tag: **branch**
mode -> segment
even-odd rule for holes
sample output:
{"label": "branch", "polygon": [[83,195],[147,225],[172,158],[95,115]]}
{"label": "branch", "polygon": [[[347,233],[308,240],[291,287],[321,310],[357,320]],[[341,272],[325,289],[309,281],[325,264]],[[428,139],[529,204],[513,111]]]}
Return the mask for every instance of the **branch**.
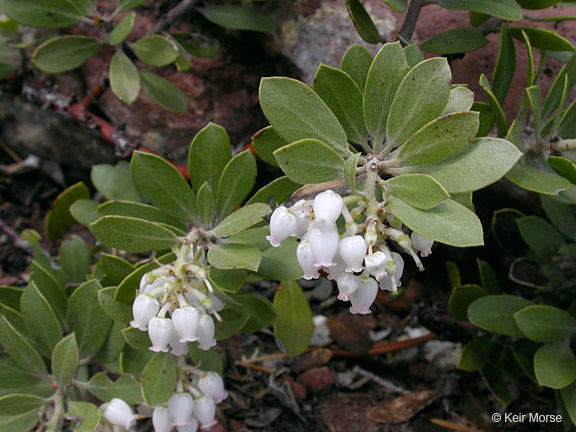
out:
{"label": "branch", "polygon": [[163,31],[177,20],[181,16],[193,7],[196,0],[183,0],[161,18],[160,18],[151,31],[151,34],[157,34]]}
{"label": "branch", "polygon": [[398,36],[399,39],[404,46],[410,45],[412,42],[412,38],[418,19],[421,9],[428,4],[427,0],[411,0],[406,16]]}

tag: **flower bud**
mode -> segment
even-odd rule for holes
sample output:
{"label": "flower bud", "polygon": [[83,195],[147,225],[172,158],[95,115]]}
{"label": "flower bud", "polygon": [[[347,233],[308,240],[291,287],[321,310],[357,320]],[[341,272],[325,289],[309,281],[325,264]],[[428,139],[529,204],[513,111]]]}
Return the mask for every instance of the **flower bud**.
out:
{"label": "flower bud", "polygon": [[180,342],[193,342],[197,340],[197,330],[199,319],[198,311],[193,306],[188,306],[174,310],[172,314],[173,325],[176,331],[180,336]]}
{"label": "flower bud", "polygon": [[328,230],[324,232],[317,228],[313,228],[310,232],[308,238],[310,248],[315,259],[314,267],[330,267],[336,265],[333,259],[338,249],[339,237],[337,230]]}
{"label": "flower bud", "polygon": [[319,277],[319,273],[318,269],[314,265],[316,261],[312,252],[308,241],[301,241],[298,246],[296,253],[298,262],[300,266],[304,273],[303,278],[307,280],[316,279]]}
{"label": "flower bud", "polygon": [[412,244],[408,235],[404,234],[400,236],[399,236],[397,240],[398,244],[404,249],[408,250],[412,248]]}
{"label": "flower bud", "polygon": [[386,263],[387,261],[386,256],[381,250],[365,256],[365,267],[369,274],[379,281],[383,279],[386,275]]}
{"label": "flower bud", "polygon": [[132,307],[134,320],[130,322],[130,325],[135,328],[145,331],[148,329],[148,323],[158,312],[160,308],[159,302],[155,299],[147,295],[139,295],[135,300]]}
{"label": "flower bud", "polygon": [[393,252],[391,254],[396,265],[396,268],[394,274],[394,278],[398,287],[402,286],[401,280],[400,280],[402,276],[404,268],[404,261],[402,257],[399,253]]}
{"label": "flower bud", "polygon": [[302,238],[306,233],[310,224],[311,208],[310,204],[304,200],[300,200],[292,206],[289,210],[294,214],[295,214],[298,220],[298,224],[296,230],[292,235],[298,238]]}
{"label": "flower bud", "polygon": [[349,237],[346,237],[340,240],[338,250],[339,255],[347,265],[345,272],[359,272],[363,270],[363,264],[367,249],[365,240],[362,236],[357,235]]}
{"label": "flower bud", "polygon": [[113,398],[107,405],[103,413],[104,418],[113,426],[118,426],[122,427],[126,429],[131,429],[135,424],[138,416],[134,415],[131,409],[125,401],[117,398]]}
{"label": "flower bud", "polygon": [[168,345],[171,339],[174,330],[172,320],[168,318],[164,318],[154,317],[149,321],[148,330],[149,337],[152,343],[150,350],[157,352],[168,352]]}
{"label": "flower bud", "polygon": [[372,278],[361,277],[358,289],[350,295],[351,306],[350,309],[350,313],[355,314],[370,314],[370,307],[376,298],[378,291],[378,283]]}
{"label": "flower bud", "polygon": [[216,404],[220,403],[228,396],[228,392],[225,390],[223,381],[220,375],[214,372],[209,372],[200,379],[198,385],[200,391],[209,396],[213,399]]}
{"label": "flower bud", "polygon": [[215,325],[213,320],[211,316],[207,315],[202,315],[199,320],[197,332],[198,341],[200,345],[200,349],[207,350],[216,345],[216,341],[214,338],[215,329]]}
{"label": "flower bud", "polygon": [[411,235],[412,242],[414,246],[420,253],[421,257],[426,257],[432,253],[431,249],[434,241],[420,235],[414,232]]}
{"label": "flower bud", "polygon": [[325,220],[332,223],[336,222],[341,213],[343,205],[343,200],[340,195],[331,190],[324,191],[316,196],[313,202],[313,207],[316,218]]}
{"label": "flower bud", "polygon": [[167,407],[161,406],[157,406],[154,410],[152,417],[152,421],[155,432],[168,432],[172,431],[173,421],[169,411]]}
{"label": "flower bud", "polygon": [[194,400],[192,396],[188,393],[174,393],[170,398],[168,402],[168,409],[173,421],[172,424],[175,426],[183,426],[189,424],[193,413],[194,405]]}
{"label": "flower bud", "polygon": [[215,418],[216,409],[216,405],[213,399],[209,395],[205,395],[195,400],[194,415],[200,423],[202,429],[209,429],[213,427],[217,422]]}
{"label": "flower bud", "polygon": [[298,229],[298,218],[285,207],[280,205],[272,214],[270,222],[270,235],[265,237],[274,248],[280,246],[281,242],[292,235]]}
{"label": "flower bud", "polygon": [[181,426],[177,426],[177,432],[197,432],[199,426],[198,421],[194,418],[193,417],[188,425]]}
{"label": "flower bud", "polygon": [[337,284],[339,291],[338,300],[348,301],[350,299],[350,295],[358,289],[359,285],[359,278],[350,273],[342,273],[337,279]]}

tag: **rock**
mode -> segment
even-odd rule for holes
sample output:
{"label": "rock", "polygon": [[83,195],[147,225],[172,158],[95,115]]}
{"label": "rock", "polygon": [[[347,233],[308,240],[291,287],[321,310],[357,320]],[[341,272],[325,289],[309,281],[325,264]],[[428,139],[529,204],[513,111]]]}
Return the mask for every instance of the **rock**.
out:
{"label": "rock", "polygon": [[334,384],[334,378],[333,374],[327,366],[322,366],[324,367],[310,369],[299,376],[298,381],[302,384],[312,393],[317,394],[331,389]]}

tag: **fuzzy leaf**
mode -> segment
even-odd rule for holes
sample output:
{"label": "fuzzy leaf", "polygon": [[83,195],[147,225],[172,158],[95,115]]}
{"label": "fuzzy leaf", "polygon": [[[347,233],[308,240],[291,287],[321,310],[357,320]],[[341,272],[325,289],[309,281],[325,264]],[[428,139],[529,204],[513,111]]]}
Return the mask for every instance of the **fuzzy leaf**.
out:
{"label": "fuzzy leaf", "polygon": [[32,58],[32,62],[36,67],[44,72],[52,74],[58,74],[70,71],[81,66],[89,60],[99,50],[101,43],[97,40],[83,36],[77,36],[67,35],[51,39],[39,46],[35,51]]}
{"label": "fuzzy leaf", "polygon": [[427,175],[415,174],[408,174],[389,179],[385,183],[387,190],[393,195],[399,198],[408,204],[416,208],[425,210],[433,208],[445,200],[451,197],[442,186],[433,178]]}
{"label": "fuzzy leaf", "polygon": [[140,92],[141,84],[138,70],[131,60],[121,51],[116,52],[111,61],[109,71],[110,86],[115,95],[122,101],[128,105],[130,105],[137,99]]}

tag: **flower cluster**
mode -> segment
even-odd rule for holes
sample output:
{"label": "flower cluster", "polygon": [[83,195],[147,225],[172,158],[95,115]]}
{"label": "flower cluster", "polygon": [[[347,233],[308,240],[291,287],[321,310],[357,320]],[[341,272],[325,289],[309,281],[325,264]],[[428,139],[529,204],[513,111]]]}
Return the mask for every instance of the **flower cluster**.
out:
{"label": "flower cluster", "polygon": [[188,342],[198,342],[200,349],[207,350],[216,345],[214,317],[219,320],[218,313],[225,305],[216,297],[207,276],[206,265],[203,259],[203,248],[185,240],[177,253],[177,258],[173,263],[162,266],[144,275],[141,280],[139,293],[133,304],[133,319],[130,326],[148,332],[152,345],[150,349],[156,352],[167,352],[171,347],[171,353],[177,356],[188,354]]}
{"label": "flower cluster", "polygon": [[[404,261],[401,255],[389,249],[387,242],[393,240],[405,251],[412,256],[419,268],[423,268],[417,252],[423,257],[430,254],[433,241],[414,233],[409,236],[403,232],[401,224],[391,215],[386,213],[383,205],[375,215],[366,215],[367,203],[360,197],[349,203],[355,207],[350,211],[343,198],[332,190],[328,190],[317,195],[313,201],[301,200],[289,208],[280,205],[273,213],[270,222],[270,234],[267,238],[273,247],[278,247],[286,239],[292,236],[300,239],[297,251],[297,258],[307,280],[319,278],[321,269],[326,272],[328,279],[336,281],[339,292],[338,299],[351,302],[350,313],[369,314],[370,308],[376,297],[378,288],[394,292],[401,286],[401,278],[404,267]],[[344,220],[344,234],[340,236],[337,222],[342,215]]]}

